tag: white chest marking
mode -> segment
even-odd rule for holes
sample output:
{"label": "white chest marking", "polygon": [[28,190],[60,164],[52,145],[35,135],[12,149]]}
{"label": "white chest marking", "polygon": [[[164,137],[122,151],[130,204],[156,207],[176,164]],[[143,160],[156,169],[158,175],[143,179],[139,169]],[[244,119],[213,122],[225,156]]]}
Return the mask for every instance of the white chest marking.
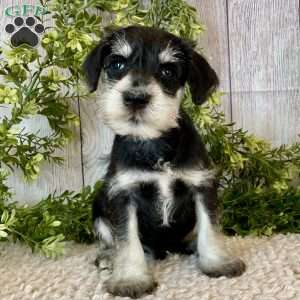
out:
{"label": "white chest marking", "polygon": [[214,172],[211,170],[200,170],[194,169],[184,170],[172,169],[168,166],[163,166],[160,170],[156,171],[125,170],[118,172],[117,175],[112,178],[109,185],[109,195],[112,197],[121,191],[135,187],[141,183],[146,182],[154,182],[158,185],[160,194],[160,208],[163,224],[163,225],[168,226],[172,215],[173,205],[173,198],[172,183],[178,178],[188,185],[197,187],[210,185],[211,180],[214,178]]}

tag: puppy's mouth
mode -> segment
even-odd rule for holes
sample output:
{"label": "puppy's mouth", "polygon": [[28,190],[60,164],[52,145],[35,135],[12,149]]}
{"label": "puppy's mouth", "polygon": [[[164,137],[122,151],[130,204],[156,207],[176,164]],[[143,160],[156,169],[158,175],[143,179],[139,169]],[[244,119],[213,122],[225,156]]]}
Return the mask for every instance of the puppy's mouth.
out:
{"label": "puppy's mouth", "polygon": [[136,125],[140,124],[143,120],[142,116],[142,112],[138,110],[135,110],[130,112],[129,122]]}

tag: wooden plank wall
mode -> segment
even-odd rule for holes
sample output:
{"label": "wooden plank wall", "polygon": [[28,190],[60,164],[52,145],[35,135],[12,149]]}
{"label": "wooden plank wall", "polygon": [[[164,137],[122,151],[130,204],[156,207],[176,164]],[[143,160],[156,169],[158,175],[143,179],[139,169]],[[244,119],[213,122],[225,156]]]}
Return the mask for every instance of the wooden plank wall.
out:
{"label": "wooden plank wall", "polygon": [[[221,81],[220,89],[225,93],[222,104],[227,119],[235,121],[238,127],[242,127],[260,136],[269,140],[275,145],[300,141],[297,136],[300,132],[300,15],[299,0],[188,0],[188,3],[196,7],[201,21],[205,24],[207,31],[199,41],[205,55],[217,71]],[[23,184],[21,175],[16,172],[10,179],[10,184],[16,192],[16,199],[20,201],[37,201],[50,192],[56,191],[60,192],[66,189],[79,190],[85,184],[92,184],[103,176],[112,142],[113,134],[97,117],[95,99],[89,101],[74,104],[75,111],[80,112],[81,120],[81,128],[75,129],[75,138],[72,143],[67,146],[63,153],[66,161],[63,167],[45,165],[39,180],[31,185]],[[13,21],[13,18],[5,17],[4,10],[7,6],[21,4],[38,4],[39,0],[29,0],[23,1],[5,0],[0,2],[0,41],[5,42],[10,38],[4,31],[5,25]],[[25,126],[31,130],[42,128],[45,134],[48,129],[45,120],[38,118],[24,121]],[[0,116],[5,113],[5,108],[0,108]]]}

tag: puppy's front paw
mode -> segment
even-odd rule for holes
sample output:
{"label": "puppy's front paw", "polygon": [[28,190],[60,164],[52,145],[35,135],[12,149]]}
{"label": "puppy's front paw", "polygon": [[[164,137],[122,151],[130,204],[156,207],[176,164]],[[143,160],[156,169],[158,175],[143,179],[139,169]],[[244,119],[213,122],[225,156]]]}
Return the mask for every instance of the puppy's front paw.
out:
{"label": "puppy's front paw", "polygon": [[246,265],[245,264],[241,259],[234,257],[224,257],[226,258],[222,258],[222,261],[218,263],[213,262],[210,264],[206,262],[207,263],[203,264],[202,265],[200,261],[200,267],[203,273],[210,277],[216,277],[225,276],[230,278],[242,275],[246,269]]}
{"label": "puppy's front paw", "polygon": [[105,282],[105,289],[110,293],[116,296],[129,297],[134,298],[138,298],[146,294],[149,294],[155,290],[157,286],[157,284],[154,279],[150,276],[146,276],[145,278],[125,279],[117,279],[117,280],[112,277],[112,278]]}

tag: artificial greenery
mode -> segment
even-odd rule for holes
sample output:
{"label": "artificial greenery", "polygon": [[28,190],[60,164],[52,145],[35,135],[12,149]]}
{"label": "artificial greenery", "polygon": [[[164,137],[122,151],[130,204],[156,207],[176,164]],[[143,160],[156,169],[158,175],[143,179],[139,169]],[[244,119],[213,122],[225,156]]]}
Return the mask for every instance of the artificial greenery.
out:
{"label": "artificial greenery", "polygon": [[[81,65],[85,56],[102,37],[105,27],[100,13],[110,13],[113,17],[110,27],[137,24],[160,27],[188,39],[196,40],[203,30],[196,17],[196,11],[183,0],[148,1],[148,5],[144,6],[136,0],[49,0],[49,8],[55,21],[54,28],[48,28],[42,40],[43,52],[26,46],[11,48],[7,46],[2,49],[3,58],[0,62],[0,104],[12,112],[0,118],[0,240],[22,240],[32,248],[52,257],[62,253],[65,240],[88,242],[93,240],[90,209],[95,189],[87,187],[80,193],[66,191],[61,196],[50,195],[34,206],[20,206],[12,201],[14,192],[7,187],[7,176],[17,168],[21,169],[28,180],[35,179],[39,173],[40,165],[44,160],[62,164],[62,159],[56,155],[56,150],[62,148],[72,136],[71,126],[80,124],[78,116],[71,111],[71,105],[90,96],[82,83]],[[300,188],[290,186],[292,170],[299,170],[300,162],[300,144],[273,148],[266,142],[258,139],[241,129],[236,129],[234,124],[228,124],[219,109],[220,95],[216,93],[204,107],[193,106],[188,88],[185,95],[184,107],[192,117],[209,149],[209,153],[217,169],[220,182],[220,198],[221,222],[226,233],[233,234],[243,234],[269,235],[275,232],[300,232]],[[42,136],[40,132],[27,132],[22,126],[22,120],[39,114],[47,119],[51,130],[50,135]],[[42,5],[46,6],[48,1],[40,1]]]}
{"label": "artificial greenery", "polygon": [[101,183],[97,183],[93,191],[90,187],[86,187],[79,193],[67,191],[58,196],[54,195],[50,195],[35,205],[21,207],[14,203],[9,203],[4,207],[0,207],[2,214],[0,225],[0,237],[5,238],[9,236],[14,240],[18,239],[24,241],[34,250],[40,250],[49,257],[53,257],[63,253],[65,240],[89,243],[93,240],[91,213],[91,205],[95,192],[101,188]]}
{"label": "artificial greenery", "polygon": [[224,115],[219,108],[219,99],[216,94],[210,99],[208,104],[200,108],[192,104],[189,96],[184,106],[193,118],[199,129],[209,150],[209,154],[213,161],[217,170],[220,184],[219,195],[219,204],[221,215],[221,223],[224,231],[229,234],[239,234],[270,235],[274,232],[295,232],[300,233],[300,186],[296,187],[291,184],[293,178],[299,176],[300,162],[300,144],[298,143],[288,146],[283,145],[273,149],[270,144],[241,129],[235,129],[233,124],[226,123]]}

